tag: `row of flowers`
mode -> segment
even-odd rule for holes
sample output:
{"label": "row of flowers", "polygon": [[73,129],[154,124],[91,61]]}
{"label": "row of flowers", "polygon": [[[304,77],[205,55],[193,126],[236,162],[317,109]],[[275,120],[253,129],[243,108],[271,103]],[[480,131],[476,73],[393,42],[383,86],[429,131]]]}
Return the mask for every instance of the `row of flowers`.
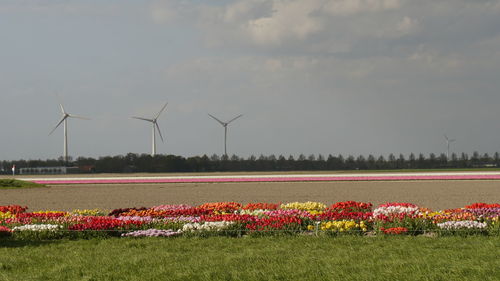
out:
{"label": "row of flowers", "polygon": [[374,208],[371,203],[348,201],[335,203],[329,206],[319,202],[263,203],[252,203],[244,205],[236,202],[228,202],[206,203],[198,206],[182,205],[164,205],[149,207],[116,209],[109,212],[97,209],[89,210],[75,210],[71,212],[57,211],[46,211],[28,212],[26,207],[14,205],[0,206],[0,239],[41,239],[105,237],[109,236],[140,237],[204,236],[217,235],[228,236],[295,235],[299,234],[320,235],[417,235],[423,234],[452,235],[500,235],[500,204],[475,203],[458,209],[435,211],[409,203],[385,203]]}

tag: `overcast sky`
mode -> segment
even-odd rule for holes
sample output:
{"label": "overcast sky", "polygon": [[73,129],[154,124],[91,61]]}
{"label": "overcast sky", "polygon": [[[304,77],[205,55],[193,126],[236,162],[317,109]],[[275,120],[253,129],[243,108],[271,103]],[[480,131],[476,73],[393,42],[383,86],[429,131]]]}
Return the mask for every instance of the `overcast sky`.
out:
{"label": "overcast sky", "polygon": [[61,117],[59,106],[61,100],[69,113],[87,116],[93,120],[69,120],[69,153],[73,156],[94,157],[129,153],[151,153],[150,125],[129,116],[151,117],[168,101],[167,109],[158,121],[166,142],[158,144],[158,153],[188,156],[223,153],[223,127],[208,117],[207,112],[227,121],[239,114],[245,115],[229,126],[228,153],[243,156],[266,154],[354,154],[444,153],[446,149],[443,133],[456,140],[451,151],[492,153],[500,149],[500,0],[263,0],[219,1],[55,0],[0,0],[0,160],[57,158],[63,154],[63,127],[47,136]]}

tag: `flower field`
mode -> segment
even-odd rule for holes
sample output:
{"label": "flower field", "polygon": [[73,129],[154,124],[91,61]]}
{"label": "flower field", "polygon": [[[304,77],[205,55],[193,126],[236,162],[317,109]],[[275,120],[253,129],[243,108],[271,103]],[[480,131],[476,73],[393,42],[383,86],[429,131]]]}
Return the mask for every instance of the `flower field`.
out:
{"label": "flower field", "polygon": [[297,175],[292,174],[270,175],[236,175],[214,176],[181,176],[129,177],[125,176],[115,177],[102,177],[62,178],[22,178],[23,180],[41,184],[51,185],[64,184],[121,184],[154,183],[220,183],[243,182],[309,182],[352,181],[390,181],[443,180],[500,180],[500,172],[481,171],[479,172],[441,172],[393,173],[360,173],[338,174],[321,174]]}
{"label": "flower field", "polygon": [[361,235],[378,236],[409,235],[456,236],[479,235],[500,235],[500,204],[475,203],[458,209],[435,211],[408,203],[387,203],[374,207],[371,203],[348,201],[335,203],[329,206],[319,202],[261,203],[250,203],[245,205],[235,202],[225,202],[207,203],[197,206],[183,205],[162,205],[150,207],[116,209],[111,211],[97,210],[75,210],[71,212],[57,211],[41,211],[29,212],[27,207],[15,205],[0,206],[0,239],[29,240],[41,240],[66,238],[75,239],[117,236],[124,237],[163,237],[222,236],[231,237],[254,236],[310,235],[321,236]]}

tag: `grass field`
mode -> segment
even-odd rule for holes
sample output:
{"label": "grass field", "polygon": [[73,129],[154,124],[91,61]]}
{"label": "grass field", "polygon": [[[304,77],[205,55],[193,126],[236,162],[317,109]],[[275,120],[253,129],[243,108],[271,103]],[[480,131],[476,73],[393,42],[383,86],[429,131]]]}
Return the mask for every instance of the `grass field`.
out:
{"label": "grass field", "polygon": [[436,238],[416,237],[341,237],[333,238],[299,237],[248,238],[238,239],[213,237],[204,239],[184,238],[166,239],[162,238],[130,239],[119,238],[99,240],[60,241],[40,242],[0,241],[0,280],[434,280],[497,280],[500,275],[500,237],[483,237],[476,236],[467,238],[451,237]]}
{"label": "grass field", "polygon": [[45,185],[24,181],[12,179],[0,179],[0,189],[11,189],[30,188],[45,187]]}

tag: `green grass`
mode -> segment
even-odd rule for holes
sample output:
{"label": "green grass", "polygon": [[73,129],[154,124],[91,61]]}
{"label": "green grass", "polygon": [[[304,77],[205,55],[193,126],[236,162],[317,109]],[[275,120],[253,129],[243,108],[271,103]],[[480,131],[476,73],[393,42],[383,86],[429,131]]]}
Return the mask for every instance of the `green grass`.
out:
{"label": "green grass", "polygon": [[24,181],[12,179],[0,179],[0,189],[11,189],[24,188],[28,188],[47,187],[44,185],[31,182]]}
{"label": "green grass", "polygon": [[71,241],[66,240],[41,242],[0,241],[0,280],[434,280],[497,280],[500,275],[500,237],[484,237],[476,236],[467,238],[451,237],[436,238],[416,237],[339,237],[335,238],[297,237],[243,238],[238,239],[216,237],[203,239],[191,238],[100,239]]}

